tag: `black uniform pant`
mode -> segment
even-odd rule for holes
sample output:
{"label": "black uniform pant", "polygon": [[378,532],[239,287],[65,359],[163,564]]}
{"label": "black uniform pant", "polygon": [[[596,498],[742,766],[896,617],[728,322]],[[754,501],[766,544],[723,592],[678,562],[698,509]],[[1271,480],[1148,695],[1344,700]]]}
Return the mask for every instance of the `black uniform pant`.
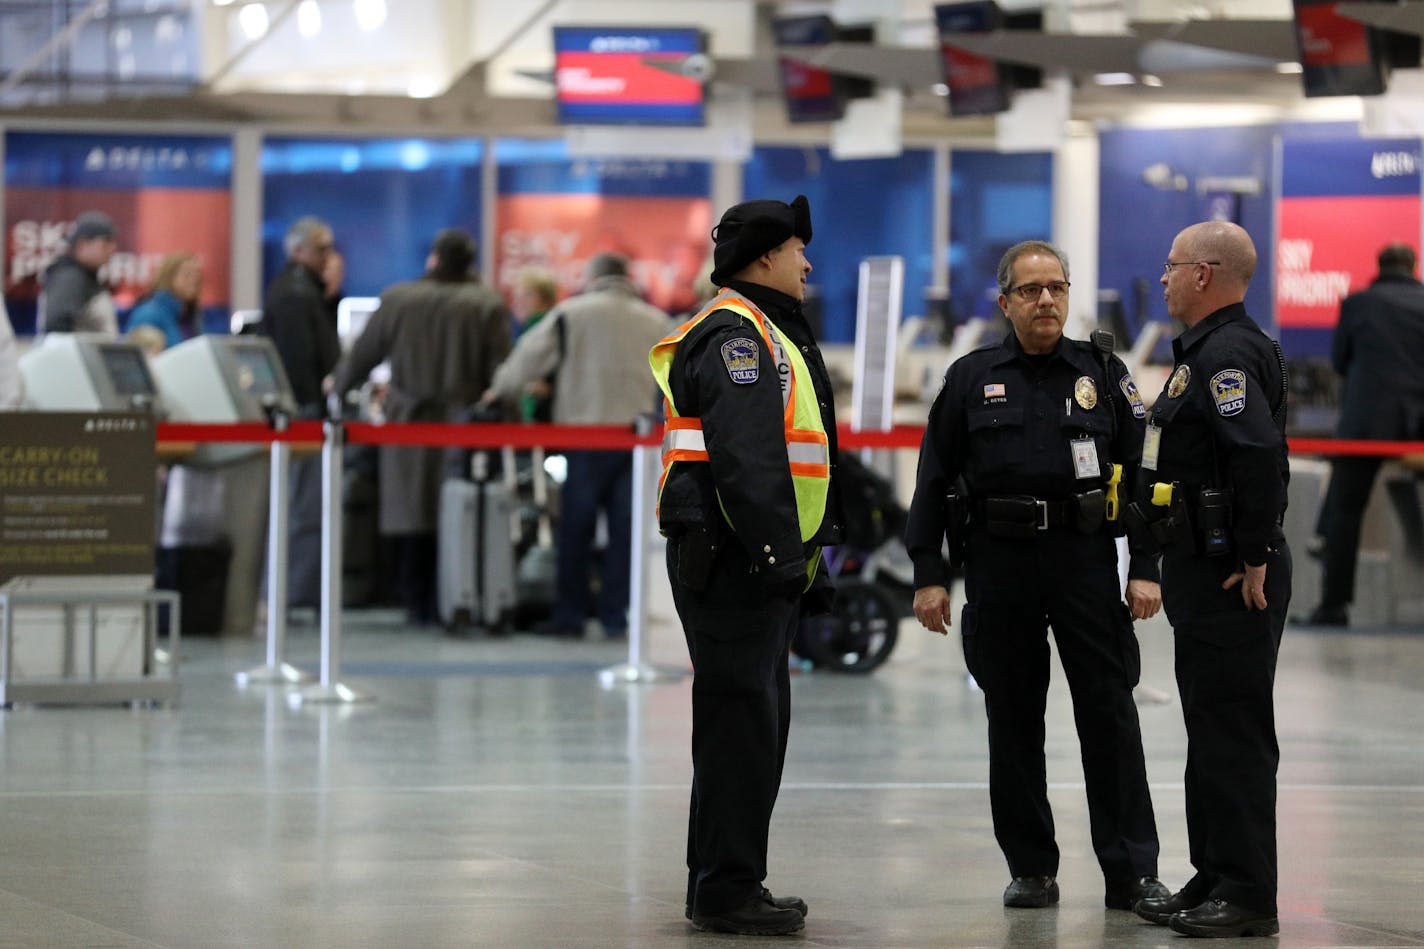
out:
{"label": "black uniform pant", "polygon": [[719,549],[703,590],[693,590],[679,579],[677,540],[668,544],[668,564],[675,604],[684,629],[693,668],[692,699],[692,747],[693,773],[687,847],[687,903],[700,915],[713,915],[734,909],[759,893],[766,875],[769,823],[781,780],[789,731],[790,703],[788,662],[790,643],[798,622],[799,603],[764,591],[741,544],[732,538]]}
{"label": "black uniform pant", "polygon": [[1164,605],[1175,632],[1176,673],[1188,739],[1184,784],[1190,858],[1196,873],[1183,889],[1200,900],[1219,898],[1263,913],[1275,913],[1277,878],[1276,823],[1276,778],[1279,754],[1274,722],[1273,687],[1278,651],[1290,598],[1292,565],[1289,549],[1283,544],[1268,556],[1265,590],[1267,610],[1246,611],[1238,585],[1223,591],[1220,584],[1236,566],[1234,557],[1165,556],[1163,563]]}
{"label": "black uniform pant", "polygon": [[1325,542],[1323,562],[1321,605],[1342,608],[1353,601],[1362,518],[1381,464],[1381,458],[1343,456],[1332,459],[1331,474],[1322,511]]}
{"label": "black uniform pant", "polygon": [[1060,859],[1047,792],[1045,757],[1045,715],[1051,665],[1047,628],[1051,626],[1070,690],[1086,785],[1092,844],[1109,886],[1156,873],[1159,846],[1146,776],[1139,720],[1131,692],[1140,675],[1140,655],[1130,616],[1120,592],[1115,542],[1103,532],[1088,536],[1062,529],[1041,532],[1031,541],[1002,540],[976,531],[971,535],[966,577],[967,597],[961,624],[966,663],[984,692],[988,717],[991,805],[995,834],[1013,876],[1056,875]]}

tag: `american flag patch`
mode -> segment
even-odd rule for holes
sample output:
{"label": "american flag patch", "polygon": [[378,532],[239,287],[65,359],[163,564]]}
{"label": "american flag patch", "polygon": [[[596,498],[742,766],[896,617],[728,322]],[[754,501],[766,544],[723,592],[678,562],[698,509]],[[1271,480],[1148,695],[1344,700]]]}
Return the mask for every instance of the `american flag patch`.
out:
{"label": "american flag patch", "polygon": [[1004,397],[1006,393],[1005,385],[1001,383],[985,385],[983,390],[985,399],[1000,397]]}

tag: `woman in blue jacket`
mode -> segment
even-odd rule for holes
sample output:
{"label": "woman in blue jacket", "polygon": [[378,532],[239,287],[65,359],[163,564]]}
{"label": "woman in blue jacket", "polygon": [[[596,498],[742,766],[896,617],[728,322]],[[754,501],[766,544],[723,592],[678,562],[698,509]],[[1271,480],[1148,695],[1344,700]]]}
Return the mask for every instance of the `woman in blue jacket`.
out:
{"label": "woman in blue jacket", "polygon": [[132,310],[126,328],[130,332],[140,326],[153,326],[164,334],[166,348],[177,345],[198,332],[199,300],[201,284],[201,265],[196,255],[185,253],[173,253],[164,257],[157,269],[150,292]]}

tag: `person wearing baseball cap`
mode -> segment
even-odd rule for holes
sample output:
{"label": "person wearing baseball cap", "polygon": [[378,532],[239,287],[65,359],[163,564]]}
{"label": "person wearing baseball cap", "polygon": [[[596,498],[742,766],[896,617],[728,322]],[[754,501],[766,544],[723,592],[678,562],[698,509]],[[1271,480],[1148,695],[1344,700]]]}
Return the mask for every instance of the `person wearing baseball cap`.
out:
{"label": "person wearing baseball cap", "polygon": [[653,347],[648,360],[666,400],[667,430],[658,514],[660,530],[668,537],[668,572],[693,666],[693,780],[688,834],[686,914],[697,930],[763,935],[787,935],[803,929],[808,904],[798,897],[774,897],[765,886],[769,825],[787,747],[790,706],[788,662],[791,641],[803,614],[827,612],[833,591],[821,565],[821,547],[840,542],[842,520],[835,482],[835,415],[829,374],[801,307],[811,266],[804,251],[813,236],[808,201],[800,195],[790,203],[755,199],[728,208],[711,234],[715,244],[711,282],[723,289],[699,313]]}
{"label": "person wearing baseball cap", "polygon": [[99,272],[117,250],[117,228],[110,217],[98,211],[89,211],[79,215],[69,233],[67,250],[46,269],[38,302],[37,327],[40,334],[48,332],[94,332],[118,336],[118,323],[114,302],[107,288],[99,279]]}

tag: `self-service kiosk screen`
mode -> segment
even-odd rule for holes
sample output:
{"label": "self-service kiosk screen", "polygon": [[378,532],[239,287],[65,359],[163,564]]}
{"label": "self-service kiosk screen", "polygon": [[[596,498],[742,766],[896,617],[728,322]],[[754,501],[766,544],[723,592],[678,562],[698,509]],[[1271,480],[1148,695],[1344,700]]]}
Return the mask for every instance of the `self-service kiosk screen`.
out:
{"label": "self-service kiosk screen", "polygon": [[238,381],[241,388],[259,399],[267,395],[281,395],[280,384],[276,370],[272,363],[269,352],[262,348],[234,346],[233,352],[238,364]]}
{"label": "self-service kiosk screen", "polygon": [[120,396],[151,395],[155,394],[155,388],[142,352],[134,348],[119,346],[101,346],[99,350],[102,363],[116,393]]}

